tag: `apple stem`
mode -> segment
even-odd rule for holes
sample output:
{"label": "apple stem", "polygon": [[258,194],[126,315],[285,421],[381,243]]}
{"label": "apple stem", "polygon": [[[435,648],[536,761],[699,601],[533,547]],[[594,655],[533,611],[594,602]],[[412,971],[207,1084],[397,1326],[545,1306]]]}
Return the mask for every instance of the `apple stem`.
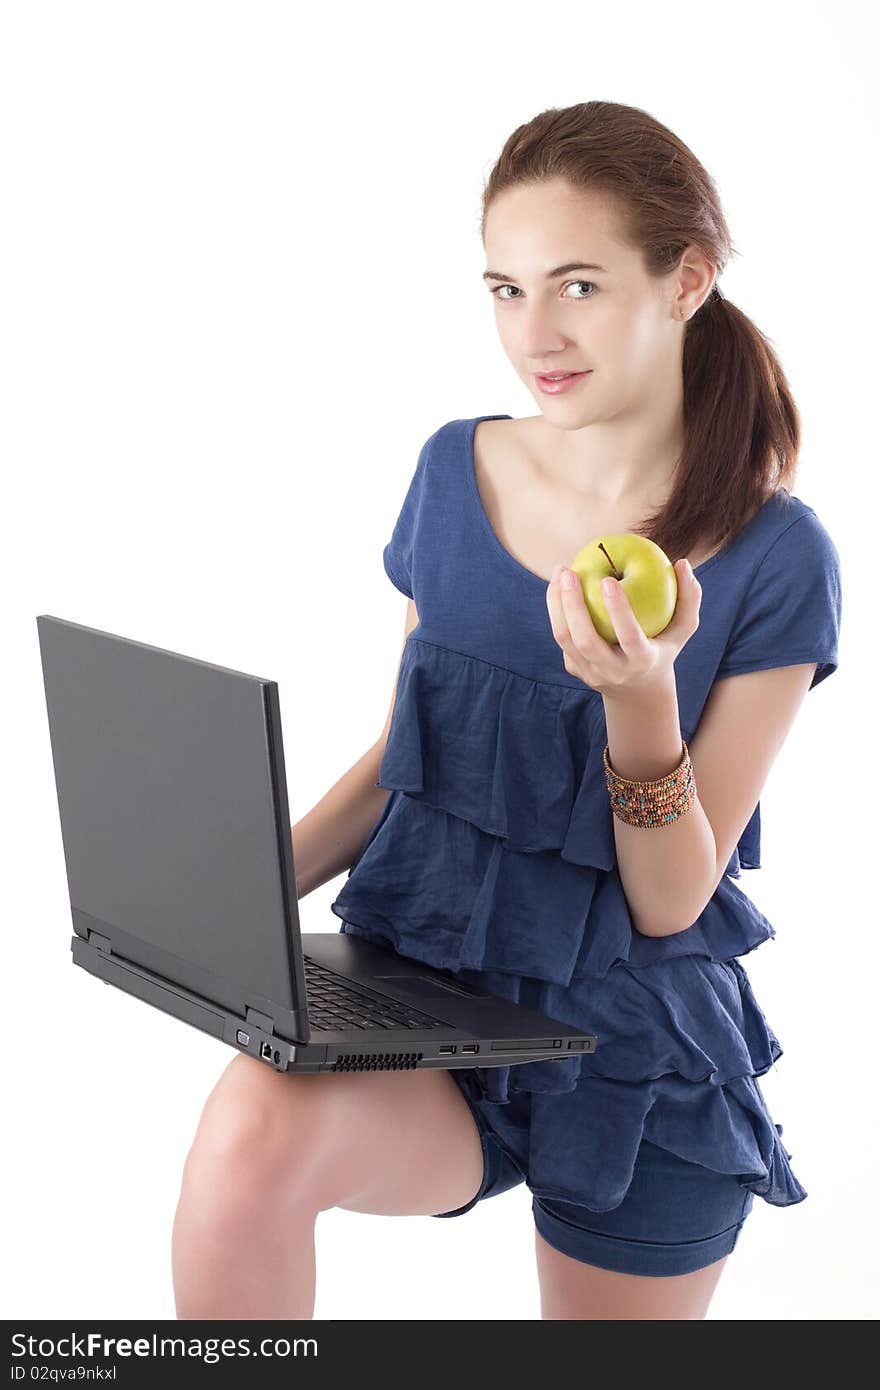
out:
{"label": "apple stem", "polygon": [[611,558],[603,543],[599,541],[598,547],[606,556],[611,566],[614,573],[614,577],[620,580],[622,577],[615,564]]}

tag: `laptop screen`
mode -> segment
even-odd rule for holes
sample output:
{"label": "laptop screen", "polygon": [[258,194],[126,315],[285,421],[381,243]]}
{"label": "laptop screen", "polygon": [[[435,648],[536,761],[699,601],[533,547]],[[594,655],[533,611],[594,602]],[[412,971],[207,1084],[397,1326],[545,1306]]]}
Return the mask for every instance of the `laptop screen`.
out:
{"label": "laptop screen", "polygon": [[279,720],[269,718],[270,693],[278,706],[276,683],[42,614],[37,620],[71,907],[95,919],[96,931],[112,928],[290,1009],[294,1004],[289,962],[291,933],[299,933],[289,836]]}

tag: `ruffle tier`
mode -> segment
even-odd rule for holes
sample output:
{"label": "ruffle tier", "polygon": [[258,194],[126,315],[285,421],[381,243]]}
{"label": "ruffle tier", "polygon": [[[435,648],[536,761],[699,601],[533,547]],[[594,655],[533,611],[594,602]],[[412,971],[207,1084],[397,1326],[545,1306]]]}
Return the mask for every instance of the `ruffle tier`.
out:
{"label": "ruffle tier", "polygon": [[395,704],[377,785],[399,790],[434,807],[449,812],[503,841],[507,850],[530,854],[553,849],[567,863],[607,870],[615,863],[615,848],[601,753],[605,740],[604,707],[598,692],[532,680],[488,662],[409,636],[401,660]]}
{"label": "ruffle tier", "polygon": [[682,933],[654,939],[635,930],[616,865],[605,871],[561,858],[557,850],[518,852],[468,820],[395,789],[332,907],[337,916],[382,936],[400,953],[425,959],[441,969],[499,971],[565,985],[581,977],[601,978],[620,963],[640,968],[691,955],[717,962],[744,955],[775,935],[774,927],[742,890],[725,875],[696,921]]}
{"label": "ruffle tier", "polygon": [[[552,848],[568,863],[609,870],[617,856],[602,754],[608,734],[602,695],[578,681],[576,686],[537,680],[411,635],[403,648],[395,702],[377,786],[398,790],[455,815],[503,841],[505,848],[529,854]],[[741,869],[760,868],[760,809],[758,805],[728,861],[725,872],[738,879]],[[690,739],[694,730],[683,725],[683,738]]]}
{"label": "ruffle tier", "polygon": [[[479,986],[598,1034],[597,1051],[565,1059],[478,1070],[469,1079],[482,1099],[503,1106],[514,1092],[531,1091],[530,1179],[536,1194],[577,1202],[599,1212],[614,1208],[627,1193],[641,1138],[711,1170],[736,1176],[743,1186],[773,1205],[785,1206],[800,1202],[808,1195],[790,1168],[791,1155],[781,1143],[782,1127],[773,1123],[758,1082],[784,1052],[755,998],[746,972],[737,961],[712,962],[691,958],[639,972],[622,965],[603,982],[584,981],[567,989],[483,974]],[[478,983],[465,972],[464,982]]]}
{"label": "ruffle tier", "polygon": [[[790,1167],[791,1155],[781,1143],[782,1127],[773,1122],[758,1082],[784,1052],[755,998],[747,974],[737,960],[711,961],[694,956],[640,970],[622,963],[603,980],[582,978],[567,987],[503,973],[460,970],[459,979],[597,1035],[596,1052],[557,1059],[458,1071],[458,1077],[475,1100],[503,1107],[518,1093],[530,1093],[529,1178],[534,1194],[579,1203],[596,1212],[614,1209],[627,1194],[642,1137],[690,1162],[737,1177],[741,1185],[774,1206],[793,1205],[808,1195]],[[341,930],[384,944],[381,937],[346,923]],[[430,951],[414,955],[430,964]],[[493,1123],[503,1132],[502,1114]]]}
{"label": "ruffle tier", "polygon": [[[402,653],[394,709],[377,785],[400,791],[438,809],[444,809],[502,841],[505,849],[529,854],[552,850],[567,863],[606,871],[617,861],[612,818],[601,754],[608,736],[601,694],[579,682],[572,686],[529,678],[491,663],[410,635]],[[758,807],[725,869],[733,877],[760,863]],[[694,730],[683,726],[683,736],[689,740]]]}

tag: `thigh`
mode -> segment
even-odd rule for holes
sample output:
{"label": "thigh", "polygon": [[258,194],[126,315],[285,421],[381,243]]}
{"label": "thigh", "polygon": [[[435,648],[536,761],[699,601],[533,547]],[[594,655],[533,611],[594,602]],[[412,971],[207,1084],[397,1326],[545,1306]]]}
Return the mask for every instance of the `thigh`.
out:
{"label": "thigh", "polygon": [[542,1320],[699,1320],[705,1317],[727,1260],[726,1256],[709,1265],[687,1274],[659,1276],[634,1275],[593,1266],[565,1254],[549,1244],[536,1227],[535,1232],[536,1261],[540,1288]]}
{"label": "thigh", "polygon": [[207,1098],[187,1162],[191,1177],[221,1166],[228,1181],[256,1186],[268,1200],[278,1193],[321,1210],[334,1206],[373,1214],[443,1214],[472,1200],[484,1181],[484,1143],[467,1101],[447,1069],[420,1069],[402,1072],[353,1072],[302,1074],[279,1072],[243,1053],[234,1057]]}

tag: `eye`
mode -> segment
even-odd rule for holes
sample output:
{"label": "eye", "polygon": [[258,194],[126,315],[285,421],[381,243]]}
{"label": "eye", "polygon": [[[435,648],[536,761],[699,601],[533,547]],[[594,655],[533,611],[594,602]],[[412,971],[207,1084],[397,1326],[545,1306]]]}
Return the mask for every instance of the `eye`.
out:
{"label": "eye", "polygon": [[[505,302],[510,302],[511,296],[500,295],[500,291],[504,289],[513,289],[518,291],[516,298],[519,297],[521,293],[516,286],[503,284],[491,289],[490,293],[497,298]],[[581,286],[588,286],[595,291],[598,287],[592,282],[580,280],[579,281],[567,282],[563,289],[567,289],[570,285]],[[595,296],[592,294],[587,295],[580,295],[573,297],[576,299],[587,299]]]}

